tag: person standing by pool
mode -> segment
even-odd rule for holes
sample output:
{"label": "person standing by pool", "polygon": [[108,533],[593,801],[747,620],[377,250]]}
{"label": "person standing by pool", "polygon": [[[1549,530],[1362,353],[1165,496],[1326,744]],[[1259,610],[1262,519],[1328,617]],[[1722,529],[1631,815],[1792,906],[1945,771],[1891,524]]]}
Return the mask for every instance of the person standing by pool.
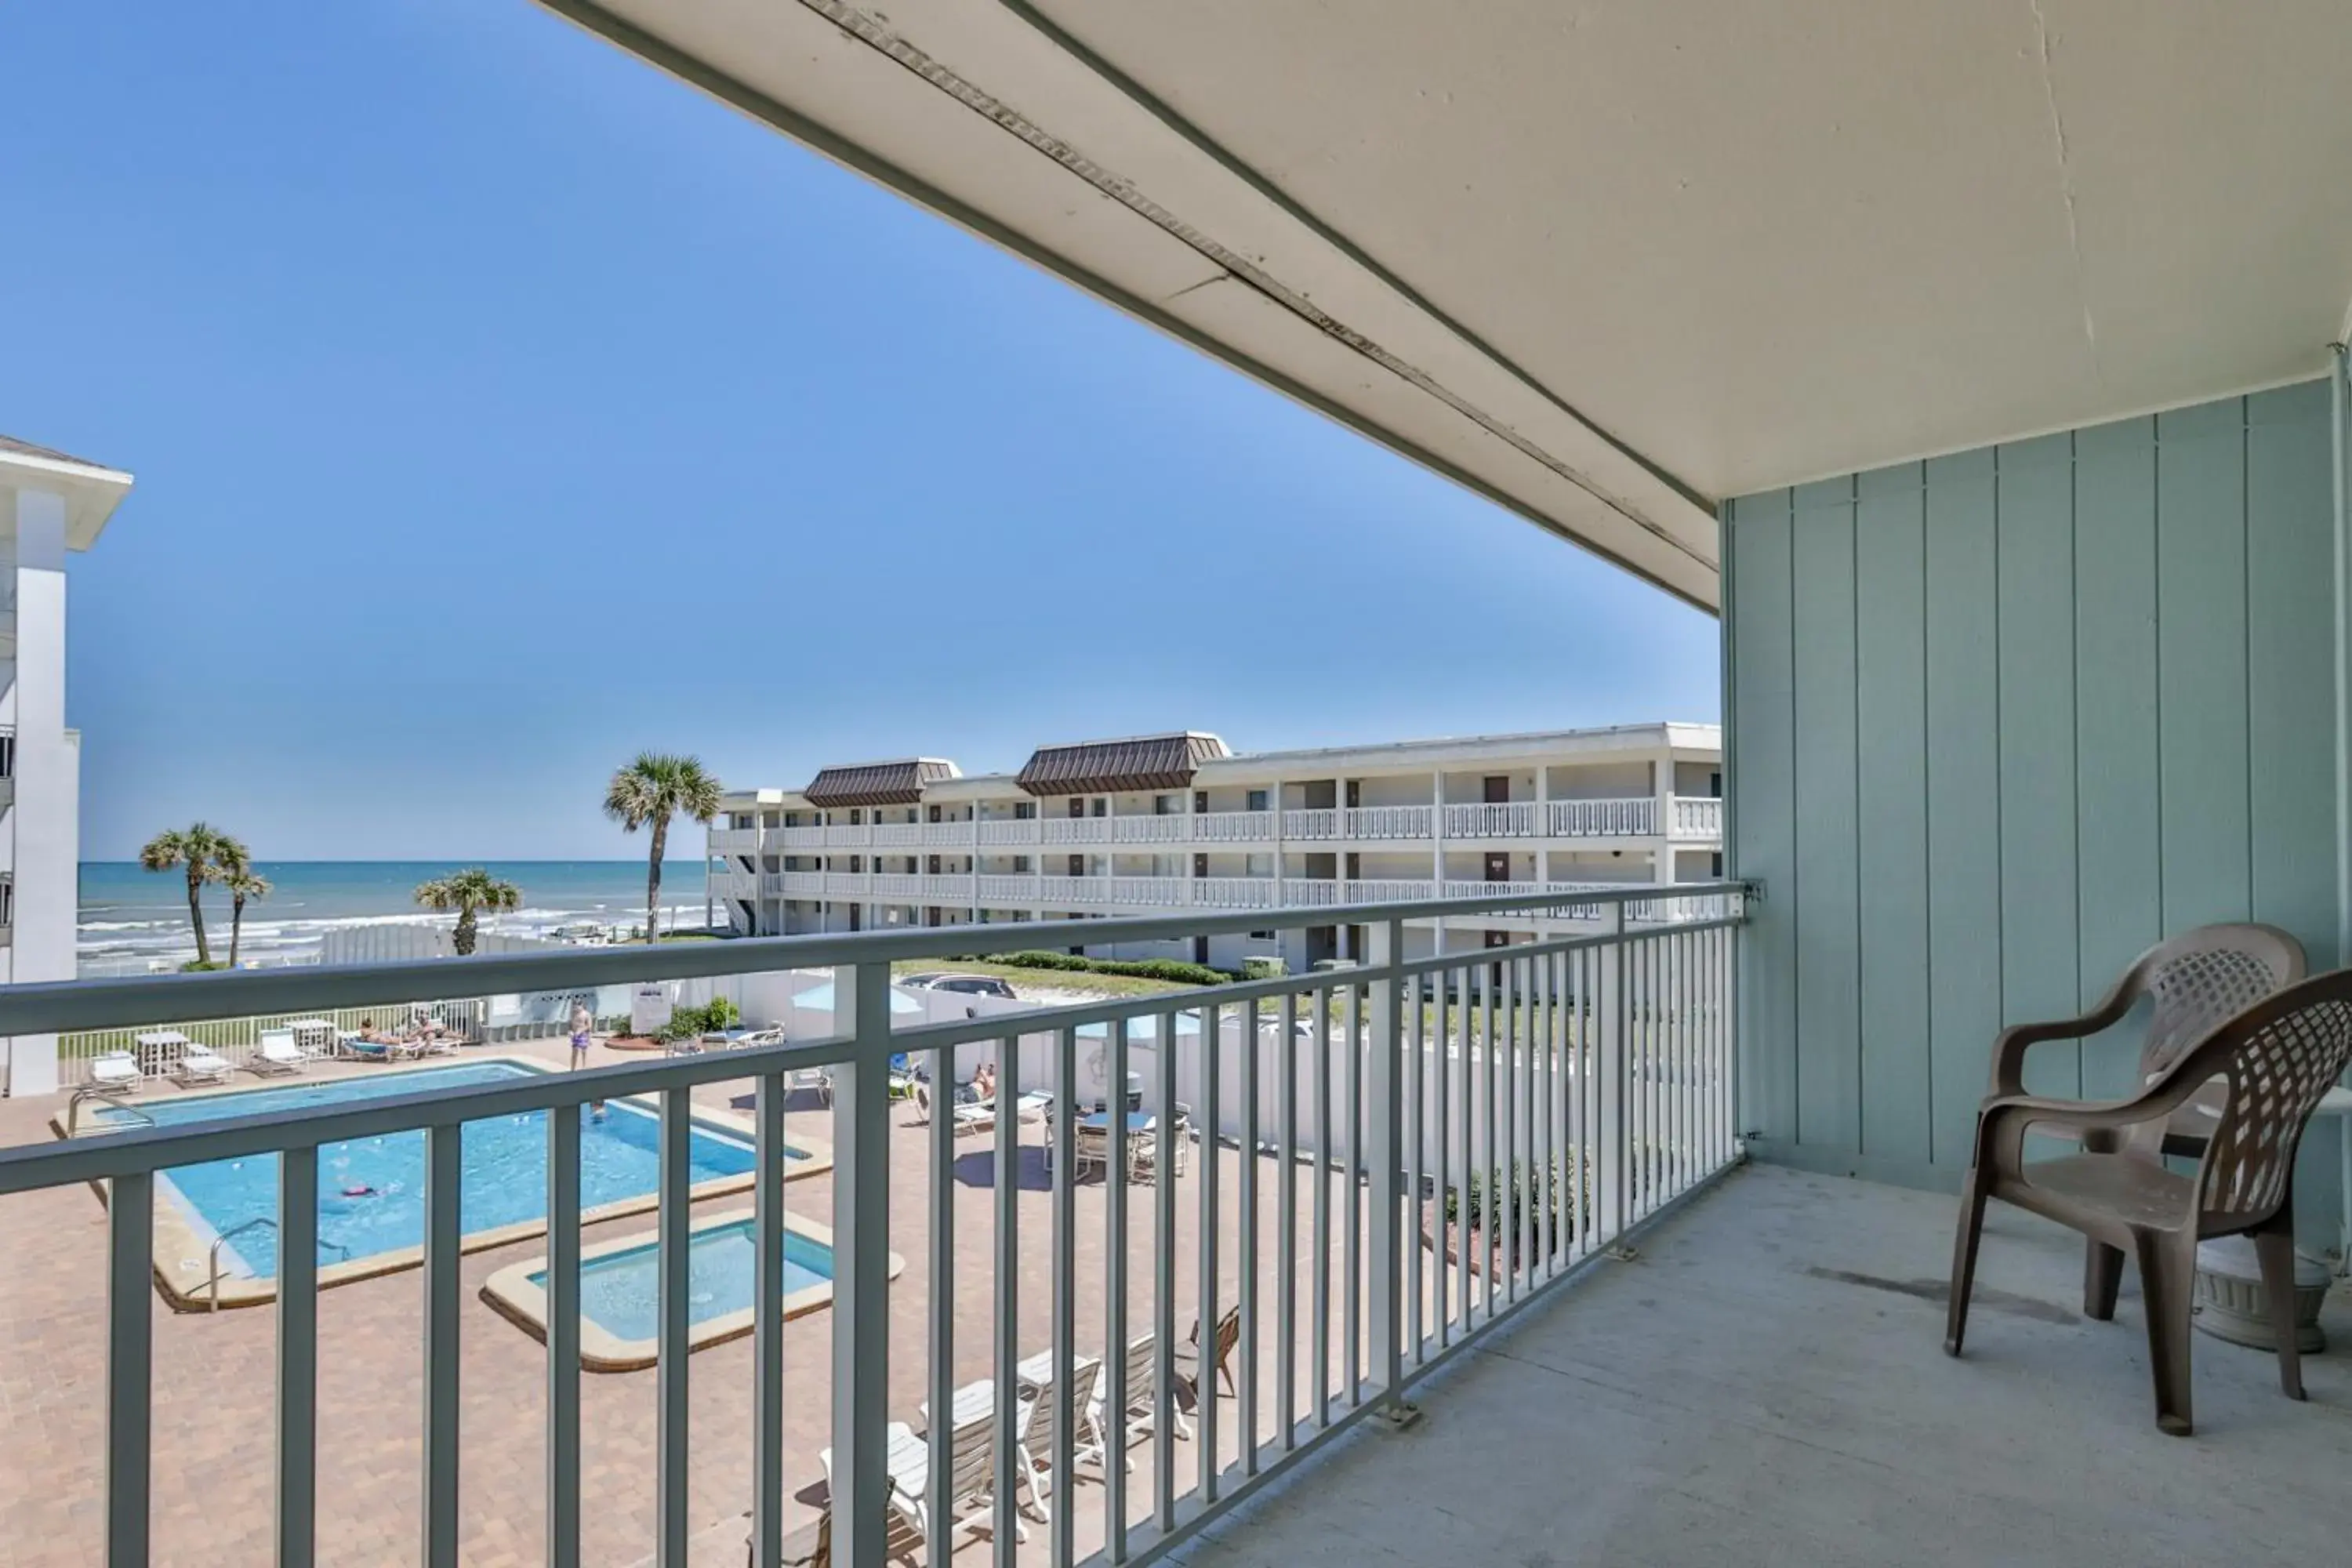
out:
{"label": "person standing by pool", "polygon": [[571,1015],[571,1067],[575,1070],[587,1065],[587,1058],[593,1019],[583,1000],[575,1000]]}

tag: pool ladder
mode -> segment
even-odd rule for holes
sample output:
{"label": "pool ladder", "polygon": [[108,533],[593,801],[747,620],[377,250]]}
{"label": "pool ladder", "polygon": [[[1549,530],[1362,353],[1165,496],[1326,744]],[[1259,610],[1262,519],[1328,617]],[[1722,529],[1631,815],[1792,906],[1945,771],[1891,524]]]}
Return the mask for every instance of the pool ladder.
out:
{"label": "pool ladder", "polygon": [[219,1309],[218,1287],[220,1279],[219,1258],[223,1247],[235,1237],[247,1231],[265,1226],[274,1231],[278,1228],[277,1219],[268,1215],[258,1215],[250,1218],[216,1236],[210,1247],[208,1263],[208,1311],[216,1312]]}
{"label": "pool ladder", "polygon": [[[79,1110],[87,1102],[97,1100],[135,1120],[135,1124],[152,1128],[158,1125],[152,1117],[142,1109],[124,1101],[118,1093],[91,1085],[82,1085],[74,1090],[68,1103],[67,1137],[79,1135]],[[97,1131],[121,1131],[134,1122],[97,1123]]]}

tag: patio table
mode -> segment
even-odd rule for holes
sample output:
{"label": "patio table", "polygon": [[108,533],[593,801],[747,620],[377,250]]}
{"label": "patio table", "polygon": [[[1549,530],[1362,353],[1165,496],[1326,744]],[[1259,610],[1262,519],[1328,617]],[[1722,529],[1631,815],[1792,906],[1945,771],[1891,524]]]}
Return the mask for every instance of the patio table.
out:
{"label": "patio table", "polygon": [[138,1034],[135,1037],[142,1073],[151,1078],[163,1076],[190,1042],[185,1035],[176,1030],[166,1029]]}
{"label": "patio table", "polygon": [[289,1021],[284,1026],[293,1032],[296,1044],[305,1056],[315,1058],[332,1054],[335,1028],[330,1020],[319,1017],[309,1017]]}

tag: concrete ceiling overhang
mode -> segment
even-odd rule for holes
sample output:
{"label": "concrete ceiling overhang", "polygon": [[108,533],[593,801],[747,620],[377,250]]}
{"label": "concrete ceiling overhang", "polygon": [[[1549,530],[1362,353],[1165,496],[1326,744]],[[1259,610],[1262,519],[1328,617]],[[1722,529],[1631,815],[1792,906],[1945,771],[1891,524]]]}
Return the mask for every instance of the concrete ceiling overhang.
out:
{"label": "concrete ceiling overhang", "polygon": [[2315,375],[2352,300],[2352,8],[2332,0],[2223,5],[2202,0],[1622,0],[1618,3],[1203,0],[1164,5],[1055,0],[541,0],[613,41],[971,230],[1702,606],[1717,603],[1716,499]]}

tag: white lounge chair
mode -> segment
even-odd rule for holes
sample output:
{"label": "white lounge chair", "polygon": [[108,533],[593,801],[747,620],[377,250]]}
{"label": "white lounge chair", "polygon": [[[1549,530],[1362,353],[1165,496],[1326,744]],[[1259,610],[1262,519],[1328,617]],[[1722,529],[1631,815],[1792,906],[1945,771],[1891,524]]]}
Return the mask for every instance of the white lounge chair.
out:
{"label": "white lounge chair", "polygon": [[247,1068],[257,1076],[271,1077],[295,1074],[302,1071],[309,1058],[296,1042],[295,1031],[290,1028],[272,1028],[260,1031],[257,1051],[247,1062]]}
{"label": "white lounge chair", "polygon": [[121,1095],[136,1092],[143,1081],[143,1076],[135,1057],[129,1051],[119,1050],[104,1053],[91,1059],[87,1084],[96,1094]]}
{"label": "white lounge chair", "polygon": [[177,1065],[172,1076],[183,1087],[203,1084],[225,1084],[230,1080],[236,1064],[202,1044],[191,1043],[182,1049]]}
{"label": "white lounge chair", "polygon": [[[986,1529],[992,1523],[995,1424],[991,1415],[957,1423],[950,1435],[950,1519],[946,1524],[950,1543],[956,1531]],[[886,1465],[892,1509],[911,1521],[925,1540],[933,1534],[928,1510],[929,1444],[904,1423],[892,1422],[886,1430]],[[820,1462],[832,1492],[832,1449],[820,1450]],[[1015,1540],[1026,1541],[1026,1531],[1015,1513]]]}

